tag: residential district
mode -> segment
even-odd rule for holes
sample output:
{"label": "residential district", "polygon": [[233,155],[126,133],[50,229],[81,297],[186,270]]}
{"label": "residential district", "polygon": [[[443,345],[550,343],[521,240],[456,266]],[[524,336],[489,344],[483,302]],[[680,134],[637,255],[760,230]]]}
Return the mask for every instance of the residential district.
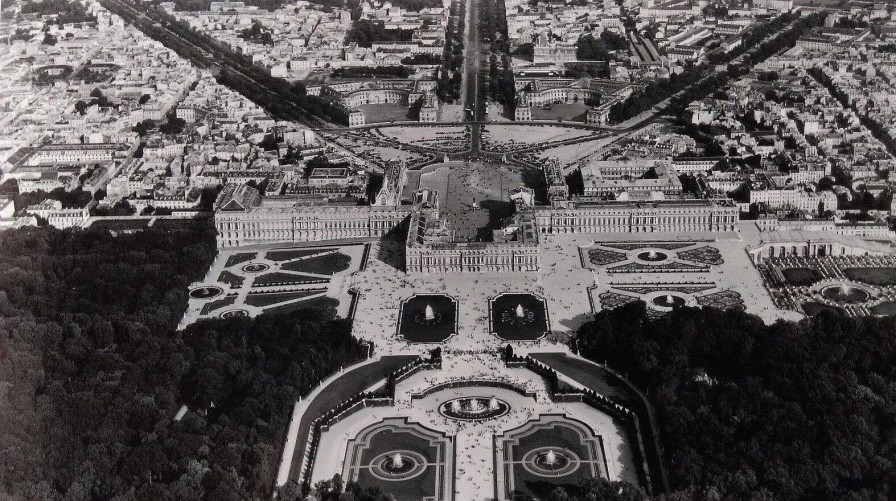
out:
{"label": "residential district", "polygon": [[[439,357],[394,365],[389,381],[346,383],[355,368],[333,376],[295,405],[275,487],[312,486],[334,476],[379,487],[401,499],[520,499],[545,496],[544,486],[590,477],[629,481],[649,492],[662,492],[655,433],[640,405],[622,406],[607,393],[624,392],[631,403],[643,399],[631,385],[603,386],[580,374],[620,375],[577,357],[564,342],[596,312],[643,300],[655,318],[681,305],[740,309],[772,322],[837,310],[849,316],[896,315],[896,259],[893,224],[896,213],[896,7],[891,2],[784,0],[445,0],[273,1],[27,0],[2,6],[0,21],[0,229],[47,225],[75,231],[101,227],[118,234],[206,221],[217,229],[218,257],[205,279],[193,285],[181,328],[205,318],[229,318],[323,306],[352,321],[353,334],[376,346],[368,366],[439,348]],[[382,402],[364,395],[388,382],[393,396]],[[328,391],[342,396],[325,408],[315,398]],[[503,360],[490,355],[512,345]]]}

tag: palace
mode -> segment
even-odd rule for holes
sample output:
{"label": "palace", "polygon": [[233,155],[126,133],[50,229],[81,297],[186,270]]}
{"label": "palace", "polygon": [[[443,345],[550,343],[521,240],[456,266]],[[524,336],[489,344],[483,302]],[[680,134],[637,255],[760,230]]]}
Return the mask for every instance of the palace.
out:
{"label": "palace", "polygon": [[531,211],[519,213],[508,221],[504,229],[494,231],[494,242],[455,242],[450,228],[436,216],[435,211],[419,210],[411,215],[409,232],[406,243],[406,272],[411,273],[496,272],[506,272],[539,271],[541,252],[538,240],[538,233],[535,227],[535,218]]}
{"label": "palace", "polygon": [[436,121],[438,101],[432,97],[438,83],[434,80],[403,80],[397,79],[369,80],[360,79],[341,82],[335,82],[307,88],[308,95],[317,95],[331,99],[339,105],[349,126],[361,126],[367,124],[367,117],[358,107],[365,105],[390,104],[397,104],[411,107],[420,104],[422,109],[419,121],[430,122]]}
{"label": "palace", "polygon": [[629,201],[580,201],[556,202],[553,208],[536,210],[536,225],[541,233],[630,233],[653,232],[709,232],[736,231],[739,213],[738,207],[732,201],[725,199],[708,200],[698,199],[658,200],[641,202]]}
{"label": "palace", "polygon": [[224,247],[356,238],[380,238],[409,218],[409,229],[406,242],[406,272],[418,273],[538,271],[541,261],[540,234],[672,232],[696,231],[707,232],[736,231],[738,208],[731,200],[671,200],[631,201],[555,200],[552,206],[531,208],[519,203],[517,215],[505,221],[504,228],[494,231],[491,242],[456,242],[453,229],[438,214],[438,203],[431,197],[418,197],[415,205],[360,206],[356,205],[306,205],[292,198],[261,198],[256,190],[248,186],[231,184],[226,187],[216,202],[215,224],[219,234],[218,245]]}
{"label": "palace", "polygon": [[581,103],[593,105],[588,116],[588,123],[599,124],[607,122],[610,106],[630,96],[638,86],[628,82],[595,78],[581,78],[577,79],[549,77],[516,77],[515,82],[515,89],[517,93],[517,100],[514,118],[517,122],[532,120],[532,107],[546,106],[559,103]]}
{"label": "palace", "polygon": [[353,205],[304,205],[292,198],[262,200],[255,189],[245,185],[228,185],[216,201],[215,224],[218,234],[218,247],[233,247],[271,243],[283,243],[355,238],[379,238],[400,224],[412,210],[411,206],[389,207],[373,207]]}

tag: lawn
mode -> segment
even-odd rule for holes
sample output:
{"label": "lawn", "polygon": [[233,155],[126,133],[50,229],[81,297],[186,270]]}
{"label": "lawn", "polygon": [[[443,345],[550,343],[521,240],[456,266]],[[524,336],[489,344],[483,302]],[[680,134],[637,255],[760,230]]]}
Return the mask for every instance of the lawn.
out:
{"label": "lawn", "polygon": [[244,302],[250,306],[264,307],[283,302],[326,292],[326,289],[308,289],[296,291],[267,293],[251,293],[247,295]]}
{"label": "lawn", "polygon": [[224,269],[218,277],[218,281],[224,283],[228,284],[232,288],[240,288],[245,280],[245,277],[237,275]]}
{"label": "lawn", "polygon": [[886,301],[881,303],[870,308],[871,312],[876,315],[880,315],[891,316],[896,315],[896,302],[892,301]]}
{"label": "lawn", "polygon": [[236,295],[231,296],[227,296],[223,298],[212,301],[203,306],[201,310],[200,315],[207,315],[210,313],[227,306],[234,304],[236,300]]}
{"label": "lawn", "polygon": [[814,284],[823,278],[820,272],[814,269],[808,268],[783,268],[781,272],[788,284],[794,286],[806,286]]}
{"label": "lawn", "polygon": [[377,104],[361,105],[357,107],[364,115],[366,124],[397,122],[410,121],[416,121],[418,117],[410,115],[408,106],[399,104],[389,103],[391,104]]}
{"label": "lawn", "polygon": [[896,268],[871,267],[873,268],[844,268],[842,271],[846,277],[852,280],[866,283],[871,285],[884,286],[896,285]]}
{"label": "lawn", "polygon": [[333,298],[322,296],[300,301],[264,309],[264,313],[287,313],[302,309],[309,309],[334,310],[334,314],[339,305],[339,301]]}
{"label": "lawn", "polygon": [[253,259],[257,256],[257,253],[236,253],[229,256],[226,260],[225,267],[230,267],[249,261]]}
{"label": "lawn", "polygon": [[285,249],[269,251],[267,252],[265,257],[270,260],[279,262],[282,261],[286,261],[312,255],[327,251],[336,250],[329,248],[313,248],[311,249]]}
{"label": "lawn", "polygon": [[813,301],[802,302],[802,307],[806,314],[810,316],[814,316],[819,314],[823,311],[828,311],[837,312],[843,314],[845,313],[843,309],[831,306],[821,303]]}
{"label": "lawn", "polygon": [[259,276],[253,280],[252,286],[257,287],[277,285],[291,285],[311,283],[325,283],[329,281],[328,279],[313,277],[305,275],[300,275],[289,273],[272,272],[264,274]]}
{"label": "lawn", "polygon": [[285,263],[280,267],[284,270],[298,272],[332,275],[338,272],[348,269],[351,262],[351,258],[345,254],[339,253],[333,253]]}

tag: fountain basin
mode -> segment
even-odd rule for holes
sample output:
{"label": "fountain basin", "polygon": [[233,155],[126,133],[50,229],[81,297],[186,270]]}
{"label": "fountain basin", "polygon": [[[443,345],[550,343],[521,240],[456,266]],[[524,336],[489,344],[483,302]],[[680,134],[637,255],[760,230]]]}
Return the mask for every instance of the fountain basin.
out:
{"label": "fountain basin", "polygon": [[451,296],[436,294],[413,295],[403,302],[400,311],[399,334],[410,342],[441,342],[445,340],[456,332],[457,303]]}
{"label": "fountain basin", "polygon": [[870,298],[870,294],[862,288],[852,285],[843,284],[841,285],[833,285],[825,287],[821,290],[821,295],[826,299],[839,303],[852,304],[865,302]]}
{"label": "fountain basin", "polygon": [[269,265],[262,263],[251,263],[242,267],[242,271],[250,273],[259,273],[267,270],[271,267]]}
{"label": "fountain basin", "polygon": [[406,450],[399,450],[384,453],[377,456],[370,462],[369,469],[370,473],[381,480],[390,481],[404,481],[419,476],[426,470],[427,462],[424,456],[414,451]]}
{"label": "fountain basin", "polygon": [[492,419],[502,416],[508,413],[511,406],[504,401],[495,397],[491,397],[473,396],[474,397],[462,397],[453,399],[440,404],[438,409],[440,414],[451,419],[465,421],[480,421]]}
{"label": "fountain basin", "polygon": [[549,331],[549,327],[546,302],[541,298],[530,293],[503,293],[490,300],[490,330],[502,339],[523,341],[536,340],[542,337]]}
{"label": "fountain basin", "polygon": [[248,311],[241,309],[233,309],[222,312],[219,316],[225,319],[229,318],[248,317],[249,315]]}
{"label": "fountain basin", "polygon": [[682,297],[677,295],[671,294],[662,294],[654,298],[650,301],[655,305],[664,308],[671,308],[683,306],[686,304],[686,300]]}
{"label": "fountain basin", "polygon": [[658,251],[653,250],[641,252],[636,255],[637,259],[647,262],[658,262],[667,260],[669,258],[668,254]]}
{"label": "fountain basin", "polygon": [[220,287],[214,286],[202,286],[192,289],[189,293],[190,298],[203,299],[207,299],[215,297],[220,295],[224,292]]}
{"label": "fountain basin", "polygon": [[549,446],[533,449],[524,455],[522,461],[523,467],[531,473],[543,477],[556,477],[568,475],[574,472],[579,468],[580,462],[579,457],[572,451],[563,447],[556,447]]}

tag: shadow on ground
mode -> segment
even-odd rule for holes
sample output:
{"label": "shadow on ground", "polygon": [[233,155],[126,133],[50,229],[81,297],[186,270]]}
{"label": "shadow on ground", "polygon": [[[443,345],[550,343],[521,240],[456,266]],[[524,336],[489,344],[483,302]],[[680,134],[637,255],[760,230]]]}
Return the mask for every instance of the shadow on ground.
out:
{"label": "shadow on ground", "polygon": [[398,270],[405,270],[406,263],[405,248],[409,225],[410,216],[408,216],[398,225],[385,234],[380,240],[379,249],[377,255],[377,259],[386,264]]}
{"label": "shadow on ground", "polygon": [[513,215],[515,211],[514,204],[508,201],[490,200],[483,200],[479,202],[480,208],[488,213],[488,220],[486,226],[477,229],[477,239],[484,242],[493,241],[492,231],[502,227],[503,220]]}

